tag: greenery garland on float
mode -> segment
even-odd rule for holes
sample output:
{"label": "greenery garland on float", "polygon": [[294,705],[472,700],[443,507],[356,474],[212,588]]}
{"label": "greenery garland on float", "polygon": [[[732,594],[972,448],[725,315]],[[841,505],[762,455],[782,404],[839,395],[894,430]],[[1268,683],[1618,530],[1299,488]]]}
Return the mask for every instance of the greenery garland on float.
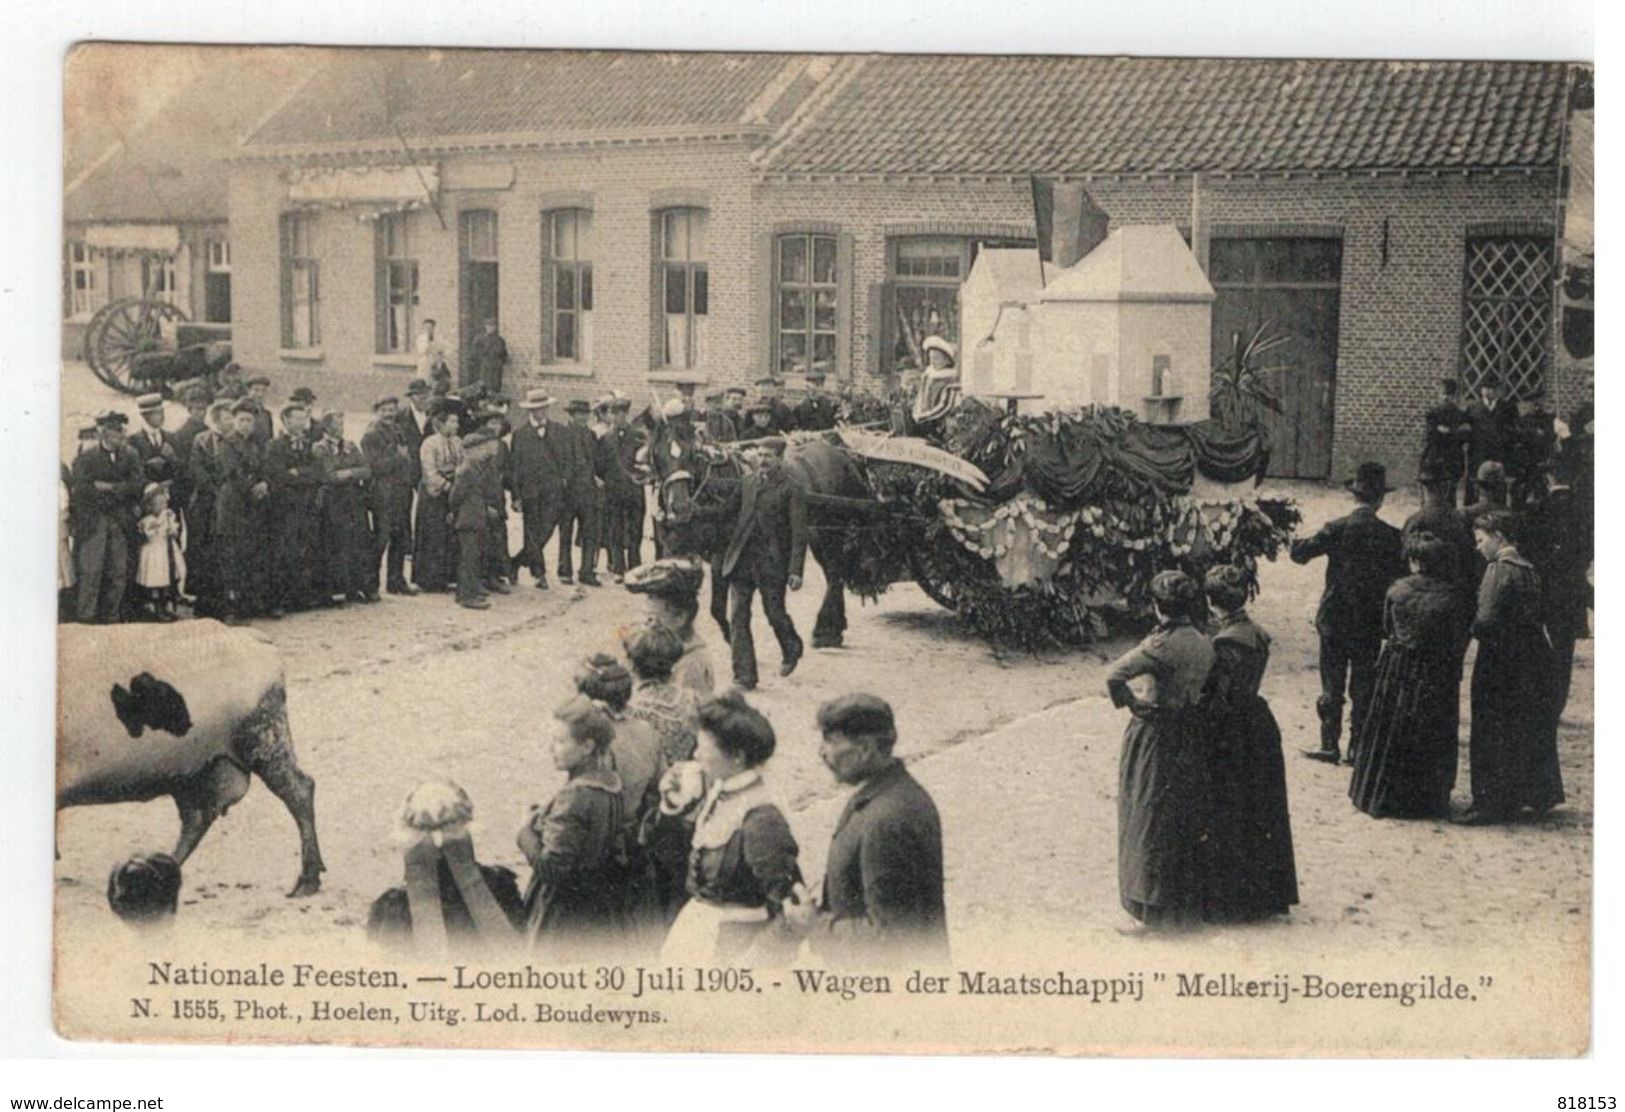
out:
{"label": "greenery garland on float", "polygon": [[[859,457],[871,490],[886,512],[854,515],[840,526],[849,586],[870,599],[892,582],[909,578],[993,643],[1027,648],[1087,644],[1108,634],[1108,619],[1137,621],[1149,612],[1149,582],[1157,572],[1175,567],[1198,577],[1221,562],[1242,568],[1256,593],[1258,561],[1277,558],[1302,518],[1292,499],[1214,489],[1218,497],[1191,494],[1197,476],[1222,485],[1258,484],[1268,466],[1268,444],[1257,411],[1280,408],[1266,387],[1258,359],[1283,341],[1261,328],[1245,346],[1237,336],[1230,359],[1212,375],[1215,419],[1185,426],[1150,426],[1119,407],[1094,407],[1019,415],[967,397],[926,437],[929,443],[980,469],[990,480],[982,491],[937,470]],[[846,407],[851,424],[867,423],[893,408],[886,401],[853,398]]]}

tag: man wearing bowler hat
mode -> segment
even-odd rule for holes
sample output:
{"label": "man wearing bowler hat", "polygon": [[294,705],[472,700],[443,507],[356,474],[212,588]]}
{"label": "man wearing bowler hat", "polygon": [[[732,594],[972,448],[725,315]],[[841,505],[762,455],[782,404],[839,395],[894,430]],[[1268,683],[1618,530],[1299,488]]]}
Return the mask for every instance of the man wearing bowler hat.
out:
{"label": "man wearing bowler hat", "polygon": [[1458,384],[1452,377],[1440,380],[1438,402],[1425,413],[1424,445],[1420,463],[1420,471],[1431,476],[1430,481],[1440,487],[1438,492],[1450,506],[1454,506],[1457,487],[1465,472],[1465,456],[1468,442],[1472,435],[1472,426],[1458,402]]}
{"label": "man wearing bowler hat", "polygon": [[800,590],[808,539],[806,502],[802,493],[784,474],[782,457],[786,446],[782,438],[767,438],[756,447],[757,470],[744,476],[724,516],[733,518],[736,524],[722,563],[721,575],[729,587],[729,632],[735,686],[748,690],[758,686],[757,662],[751,629],[752,599],[759,591],[764,609],[782,653],[781,677],[791,675],[803,654],[803,643],[785,606],[786,590]]}
{"label": "man wearing bowler hat", "polygon": [[795,429],[794,411],[783,398],[783,382],[776,377],[769,375],[756,380],[756,384],[759,400],[758,405],[765,405],[771,414],[769,425],[773,434],[782,435]]}
{"label": "man wearing bowler hat", "polygon": [[106,411],[96,417],[97,443],[77,455],[70,471],[70,523],[78,567],[76,611],[80,623],[113,622],[119,618],[128,581],[139,504],[145,480],[140,459],[126,441],[126,415],[115,411]]}
{"label": "man wearing bowler hat", "polygon": [[795,419],[796,427],[803,431],[823,431],[835,428],[839,411],[839,404],[834,396],[824,390],[825,372],[815,367],[809,369],[804,375],[807,386],[806,393],[796,410]]}
{"label": "man wearing bowler hat", "polygon": [[1383,603],[1388,588],[1404,571],[1401,531],[1376,517],[1386,494],[1390,493],[1383,464],[1368,461],[1358,466],[1356,477],[1346,484],[1357,505],[1349,514],[1328,523],[1311,536],[1293,541],[1289,552],[1294,563],[1304,564],[1323,555],[1327,560],[1324,591],[1314,624],[1319,635],[1321,693],[1316,703],[1321,726],[1320,748],[1303,751],[1310,758],[1335,764],[1339,759],[1345,689],[1351,706],[1348,762],[1352,761],[1375,678],[1375,665],[1382,638]]}
{"label": "man wearing bowler hat", "polygon": [[360,447],[372,474],[369,495],[374,555],[367,587],[377,594],[380,559],[386,570],[384,585],[389,594],[414,595],[419,591],[407,581],[404,568],[411,541],[411,515],[414,486],[414,463],[417,453],[408,449],[398,416],[399,400],[393,396],[383,396],[373,403],[374,421],[362,435]]}
{"label": "man wearing bowler hat", "polygon": [[[572,455],[570,441],[573,437],[564,426],[549,419],[549,413],[556,400],[543,388],[530,389],[518,403],[525,417],[513,433],[504,483],[514,508],[522,515],[523,543],[522,562],[529,566],[538,589],[548,588],[544,548],[563,519],[569,499],[568,469]],[[567,542],[561,548],[557,565],[562,580],[572,564]]]}

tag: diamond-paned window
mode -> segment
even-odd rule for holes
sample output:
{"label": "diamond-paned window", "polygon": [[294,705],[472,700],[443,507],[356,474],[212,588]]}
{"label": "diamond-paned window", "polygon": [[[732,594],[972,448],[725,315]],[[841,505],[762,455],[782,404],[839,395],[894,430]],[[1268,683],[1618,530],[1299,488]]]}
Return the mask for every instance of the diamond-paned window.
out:
{"label": "diamond-paned window", "polygon": [[1505,395],[1521,399],[1543,394],[1551,355],[1554,266],[1552,241],[1540,237],[1508,236],[1469,239],[1466,244],[1464,322],[1462,344],[1462,377],[1468,390],[1476,393],[1486,379],[1498,380]]}

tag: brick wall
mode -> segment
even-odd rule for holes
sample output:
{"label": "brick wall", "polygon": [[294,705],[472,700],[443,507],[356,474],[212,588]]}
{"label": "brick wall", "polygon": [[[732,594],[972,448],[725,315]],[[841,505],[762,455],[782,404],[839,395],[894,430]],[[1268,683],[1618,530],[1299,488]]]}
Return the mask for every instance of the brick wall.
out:
{"label": "brick wall", "polygon": [[[1213,225],[1240,224],[1341,230],[1343,244],[1332,475],[1348,474],[1360,459],[1381,459],[1402,481],[1414,477],[1420,442],[1420,415],[1434,396],[1438,378],[1458,371],[1465,241],[1469,227],[1505,221],[1551,225],[1556,217],[1552,176],[1476,176],[1299,180],[1203,180],[1202,205]],[[871,287],[885,279],[885,238],[897,234],[1009,234],[1005,228],[1032,228],[1030,189],[1024,184],[913,184],[759,184],[754,208],[758,234],[799,221],[816,221],[852,236],[850,358],[860,378],[876,371],[878,322],[869,321]],[[1190,222],[1190,180],[1097,182],[1090,191],[1116,223]],[[1548,384],[1556,405],[1566,410],[1577,399],[1580,383],[1559,378],[1554,370]],[[1384,221],[1387,225],[1387,258],[1383,259]]]}
{"label": "brick wall", "polygon": [[[540,384],[564,400],[619,388],[640,400],[648,398],[651,384],[670,394],[655,363],[654,212],[662,207],[695,204],[709,211],[707,246],[709,297],[707,357],[698,369],[716,382],[749,380],[756,325],[752,309],[756,269],[750,230],[750,180],[743,146],[676,144],[466,160],[510,163],[514,182],[508,190],[448,190],[442,193],[443,228],[432,209],[411,212],[408,232],[419,264],[420,298],[417,318],[432,317],[452,352],[460,351],[459,212],[485,208],[498,213],[499,320],[514,363],[505,387],[510,394]],[[241,164],[234,168],[231,188],[236,349],[240,363],[273,377],[273,394],[294,381],[337,390],[399,391],[414,374],[409,362],[376,355],[375,226],[347,210],[323,210],[316,219],[313,245],[321,267],[321,358],[295,359],[280,349],[279,215],[287,206],[281,166]],[[593,209],[593,284],[592,345],[587,361],[566,365],[542,363],[542,213],[545,208],[581,206]]]}
{"label": "brick wall", "polygon": [[[500,314],[517,372],[509,392],[540,383],[562,397],[587,396],[615,387],[643,399],[655,381],[652,210],[669,203],[703,203],[709,210],[709,356],[702,367],[713,383],[750,382],[770,365],[772,236],[792,228],[840,235],[840,366],[862,380],[876,372],[879,322],[870,320],[871,291],[884,280],[886,239],[901,234],[1029,235],[1033,213],[1025,183],[796,184],[752,183],[743,147],[689,144],[536,154],[514,159],[515,183],[506,191],[444,193],[445,230],[430,210],[413,213],[411,231],[420,263],[421,315],[435,317],[454,351],[460,342],[457,213],[468,208],[493,208],[499,216]],[[1470,227],[1506,221],[1551,226],[1556,211],[1551,176],[1476,176],[1203,181],[1203,208],[1209,222],[1340,231],[1343,243],[1332,474],[1340,477],[1365,457],[1383,460],[1402,481],[1414,475],[1420,419],[1440,377],[1459,369],[1464,243]],[[281,382],[337,380],[366,394],[402,387],[412,371],[375,358],[374,226],[342,210],[322,212],[315,235],[322,271],[322,359],[301,363],[279,355],[280,325],[277,222],[286,194],[278,166],[238,165],[232,179],[234,333],[240,362]],[[541,364],[541,211],[550,205],[582,203],[595,211],[593,352],[579,367]],[[1191,195],[1189,180],[1096,182],[1092,193],[1117,223],[1189,222]],[[1559,409],[1573,405],[1580,387],[1554,373],[1549,387]]]}

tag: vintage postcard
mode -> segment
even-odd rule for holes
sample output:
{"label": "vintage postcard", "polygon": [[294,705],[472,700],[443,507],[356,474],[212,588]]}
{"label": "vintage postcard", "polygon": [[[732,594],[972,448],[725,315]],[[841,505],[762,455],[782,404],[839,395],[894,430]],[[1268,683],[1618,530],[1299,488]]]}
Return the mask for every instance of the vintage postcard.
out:
{"label": "vintage postcard", "polygon": [[1576,1056],[1590,1046],[1593,783],[1592,68],[1567,61],[1399,61],[207,47],[82,43],[65,61],[54,1014],[70,1039],[442,1047],[1293,1056]]}

